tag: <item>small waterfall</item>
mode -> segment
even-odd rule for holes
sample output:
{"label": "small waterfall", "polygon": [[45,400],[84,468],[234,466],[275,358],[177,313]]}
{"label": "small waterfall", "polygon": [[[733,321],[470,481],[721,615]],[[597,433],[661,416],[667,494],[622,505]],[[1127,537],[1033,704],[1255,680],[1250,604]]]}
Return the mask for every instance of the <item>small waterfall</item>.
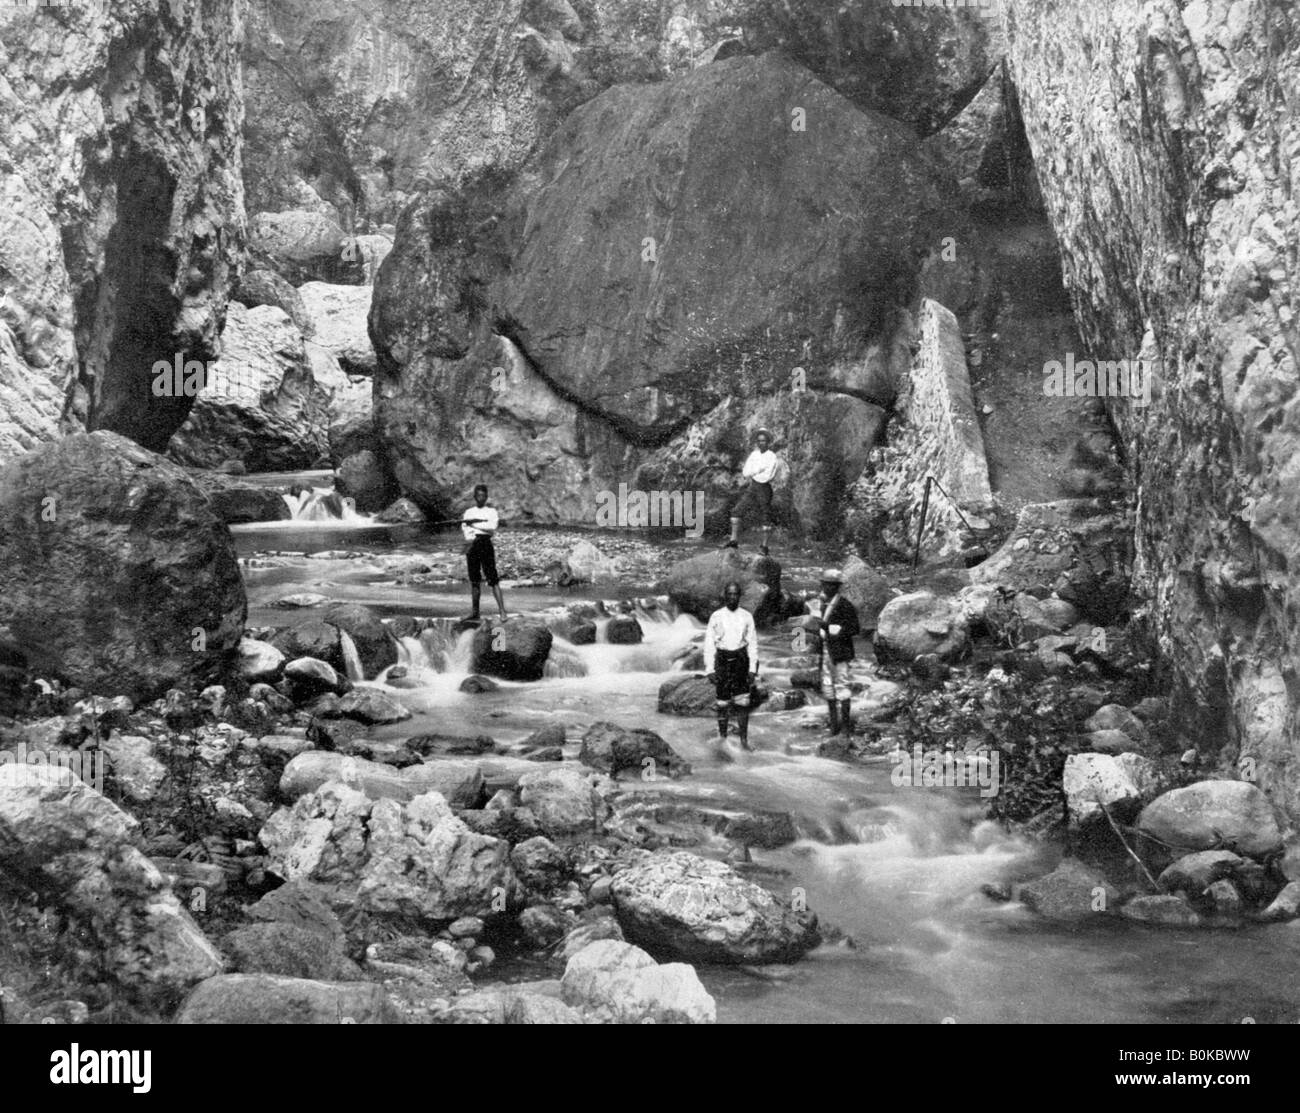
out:
{"label": "small waterfall", "polygon": [[365,680],[365,673],[355,643],[349,634],[345,630],[339,629],[340,644],[347,678],[354,682],[360,682]]}
{"label": "small waterfall", "polygon": [[432,619],[416,640],[428,668],[436,672],[451,673],[467,673],[471,670],[474,629],[456,630],[457,619]]}
{"label": "small waterfall", "polygon": [[369,518],[357,513],[354,498],[342,496],[332,488],[309,488],[296,494],[284,493],[282,497],[290,511],[293,520],[305,521],[369,522]]}

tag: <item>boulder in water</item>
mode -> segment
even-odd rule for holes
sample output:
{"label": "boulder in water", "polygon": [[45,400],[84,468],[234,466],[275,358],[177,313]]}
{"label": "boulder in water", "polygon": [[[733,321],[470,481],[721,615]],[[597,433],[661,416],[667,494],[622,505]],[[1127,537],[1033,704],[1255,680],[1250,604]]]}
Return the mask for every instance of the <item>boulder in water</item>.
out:
{"label": "boulder in water", "polygon": [[439,757],[449,755],[475,755],[495,752],[496,745],[493,739],[486,735],[453,735],[436,732],[426,732],[406,739],[406,746],[423,757]]}
{"label": "boulder in water", "polygon": [[1224,848],[1249,857],[1262,858],[1281,849],[1283,841],[1270,801],[1259,788],[1245,781],[1209,780],[1166,792],[1146,806],[1138,818],[1136,826],[1142,834],[1150,836],[1155,847],[1167,854]]}
{"label": "boulder in water", "polygon": [[653,951],[677,955],[687,961],[726,964],[785,963],[795,961],[822,941],[814,913],[793,910],[766,890],[737,875],[728,865],[683,852],[653,853],[640,863],[615,873],[612,888],[615,912],[627,938]]}
{"label": "boulder in water", "polygon": [[358,687],[344,695],[340,701],[338,709],[340,715],[368,724],[386,724],[400,722],[412,717],[411,711],[394,699],[379,690],[368,687]]}
{"label": "boulder in water", "polygon": [[561,985],[564,1002],[582,1012],[588,1022],[677,1024],[712,1023],[717,1019],[715,1002],[705,989],[693,967],[684,963],[659,964],[639,947],[618,940],[600,940],[591,943],[568,959]]}
{"label": "boulder in water", "polygon": [[295,702],[302,702],[326,692],[342,694],[350,688],[348,681],[326,662],[316,658],[302,657],[286,663],[284,670],[284,675]]}
{"label": "boulder in water", "polygon": [[24,651],[29,667],[91,690],[125,693],[139,701],[151,700],[181,682],[198,688],[234,672],[246,614],[246,598],[230,531],[183,469],[117,434],[98,432],[71,436],[42,447],[0,469],[0,564],[4,580],[0,596],[0,622]]}
{"label": "boulder in water", "polygon": [[626,728],[607,722],[598,722],[587,729],[583,735],[579,759],[581,763],[615,778],[621,773],[630,771],[636,776],[646,779],[653,779],[658,776],[678,777],[690,773],[690,765],[679,756],[665,740],[652,731],[639,728]]}
{"label": "boulder in water", "polygon": [[1225,850],[1199,851],[1180,858],[1162,872],[1158,879],[1161,888],[1168,893],[1182,892],[1194,897],[1199,895],[1215,882],[1232,876],[1245,861],[1236,854]]}
{"label": "boulder in water", "polygon": [[1020,887],[1020,897],[1029,908],[1048,919],[1063,922],[1080,922],[1099,915],[1113,913],[1118,905],[1119,893],[1100,873],[1075,859],[1066,858],[1050,874]]}
{"label": "boulder in water", "polygon": [[895,596],[886,578],[855,555],[847,561],[843,570],[844,580],[840,591],[857,609],[862,629],[867,632],[876,628],[879,615],[884,608]]}
{"label": "boulder in water", "polygon": [[510,680],[541,680],[553,639],[551,632],[541,620],[515,617],[504,622],[484,621],[475,632],[472,644],[473,670]]}
{"label": "boulder in water", "polygon": [[685,716],[702,716],[714,714],[716,702],[716,687],[704,676],[681,674],[670,677],[661,684],[658,692],[657,707],[658,713]]}
{"label": "boulder in water", "polygon": [[488,677],[477,675],[471,675],[462,680],[457,689],[468,694],[481,694],[499,690],[499,685]]}
{"label": "boulder in water", "polygon": [[409,499],[402,497],[391,503],[375,517],[377,521],[387,524],[416,524],[425,522],[425,514]]}
{"label": "boulder in water", "polygon": [[347,634],[355,645],[360,664],[366,676],[374,677],[386,667],[396,664],[398,659],[396,640],[381,619],[378,613],[365,605],[353,603],[335,603],[325,608],[320,617],[322,621]]}
{"label": "boulder in water", "polygon": [[1172,927],[1195,927],[1201,925],[1201,918],[1185,897],[1178,895],[1141,895],[1133,898],[1120,909],[1120,913],[1124,918],[1140,922]]}
{"label": "boulder in water", "polygon": [[959,660],[970,651],[970,641],[964,609],[956,600],[921,591],[900,596],[889,601],[879,613],[875,638],[876,656],[882,661],[906,664],[924,655],[934,655],[939,661],[948,662]]}
{"label": "boulder in water", "polygon": [[527,773],[518,779],[521,810],[526,809],[542,832],[552,837],[599,833],[610,813],[608,798],[614,790],[614,782],[597,773],[562,766],[557,768]]}
{"label": "boulder in water", "polygon": [[290,658],[308,657],[322,660],[337,669],[343,667],[343,662],[338,629],[317,619],[313,619],[278,631],[270,638],[270,644]]}
{"label": "boulder in water", "polygon": [[640,644],[643,639],[643,630],[637,619],[631,615],[617,615],[610,619],[606,626],[605,633],[605,641],[611,644],[620,644],[631,645]]}
{"label": "boulder in water", "polygon": [[726,584],[733,580],[739,582],[743,593],[756,583],[766,597],[771,572],[770,565],[776,562],[757,557],[742,556],[736,548],[709,551],[674,564],[655,590],[668,594],[679,609],[705,622],[722,604],[722,595]]}

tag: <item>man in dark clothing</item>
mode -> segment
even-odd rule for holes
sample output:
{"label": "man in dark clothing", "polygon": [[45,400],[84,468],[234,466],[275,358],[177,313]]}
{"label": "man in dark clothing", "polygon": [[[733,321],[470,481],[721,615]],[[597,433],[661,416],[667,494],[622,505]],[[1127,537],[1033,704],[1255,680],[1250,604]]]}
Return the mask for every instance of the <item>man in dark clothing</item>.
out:
{"label": "man in dark clothing", "polygon": [[826,569],[822,576],[821,591],[823,602],[821,617],[821,657],[820,666],[823,696],[827,699],[829,711],[829,732],[831,736],[842,734],[846,737],[852,736],[850,712],[849,664],[855,657],[853,639],[860,631],[860,621],[855,607],[841,592],[843,577],[838,569]]}
{"label": "man in dark clothing", "polygon": [[749,751],[748,732],[751,692],[757,678],[758,664],[758,646],[756,628],[752,614],[739,606],[742,590],[739,583],[732,581],[724,587],[724,606],[713,612],[706,626],[704,645],[704,660],[707,677],[715,684],[717,721],[720,741],[727,738],[729,712],[733,705],[736,709],[740,746]]}
{"label": "man in dark clothing", "polygon": [[499,526],[499,517],[496,509],[487,505],[488,488],[481,484],[474,488],[475,504],[467,509],[461,519],[462,532],[466,542],[467,571],[471,587],[472,607],[471,620],[478,620],[480,615],[481,583],[485,578],[495,598],[502,622],[507,618],[496,565],[493,537]]}

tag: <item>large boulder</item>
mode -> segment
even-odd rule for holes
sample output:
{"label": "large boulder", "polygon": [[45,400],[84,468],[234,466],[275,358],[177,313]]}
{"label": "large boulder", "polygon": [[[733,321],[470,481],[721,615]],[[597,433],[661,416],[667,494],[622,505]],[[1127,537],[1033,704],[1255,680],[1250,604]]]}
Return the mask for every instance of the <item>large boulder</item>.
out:
{"label": "large boulder", "polygon": [[212,364],[189,415],[168,444],[168,457],[192,467],[216,468],[230,461],[238,461],[250,471],[287,471],[315,467],[327,458],[331,400],[337,384],[317,382],[298,329],[282,309],[271,306],[248,309],[233,301],[228,310],[221,358]]}
{"label": "large boulder", "polygon": [[347,634],[354,644],[361,665],[367,677],[374,677],[385,668],[396,663],[398,659],[396,639],[374,610],[361,604],[351,603],[338,603],[328,606],[320,615],[320,620]]}
{"label": "large boulder", "polygon": [[246,597],[229,529],[180,467],[112,432],[74,435],[32,452],[0,470],[0,565],[4,570],[4,590],[0,594],[0,620],[25,651],[32,666],[92,690],[126,694],[141,702],[177,686],[210,684],[234,670],[246,612]]}
{"label": "large boulder", "polygon": [[660,686],[657,699],[658,713],[682,716],[706,716],[714,713],[717,695],[715,685],[704,676],[687,674],[668,677]]}
{"label": "large boulder", "polygon": [[880,614],[887,604],[896,597],[885,577],[855,555],[845,563],[843,570],[844,580],[840,592],[856,607],[863,630],[872,630],[876,628]]}
{"label": "large boulder", "polygon": [[1103,819],[1103,805],[1118,822],[1129,823],[1134,818],[1155,777],[1154,769],[1148,759],[1132,754],[1079,753],[1067,756],[1063,773],[1062,786],[1066,799],[1067,813],[1072,823],[1077,825]]}
{"label": "large boulder", "polygon": [[13,882],[31,885],[47,899],[54,898],[82,929],[84,940],[93,944],[109,976],[129,992],[157,1003],[173,1000],[192,985],[223,970],[224,960],[178,902],[165,875],[139,850],[140,829],[137,821],[64,767],[0,764],[0,868]]}
{"label": "large boulder", "polygon": [[677,777],[690,772],[690,765],[681,758],[664,739],[654,732],[641,728],[626,728],[607,722],[599,722],[588,728],[583,734],[579,758],[580,762],[610,776],[617,776],[620,772],[631,771],[644,779],[653,779],[658,776]]}
{"label": "large boulder", "polygon": [[[722,595],[727,583],[734,580],[740,584],[743,593],[756,584],[763,588],[769,587],[773,562],[750,556],[744,556],[735,548],[705,552],[674,564],[656,588],[658,592],[669,595],[674,604],[682,611],[704,621],[723,604]],[[779,583],[779,564],[776,574]]]}
{"label": "large boulder", "polygon": [[472,643],[472,667],[474,671],[512,680],[534,680],[541,679],[554,636],[543,622],[537,619],[514,617],[503,622],[484,621],[475,633]]}
{"label": "large boulder", "polygon": [[549,836],[556,837],[598,833],[611,812],[608,799],[613,789],[613,782],[603,775],[565,766],[526,773],[518,780],[520,805],[527,809],[540,829]]}
{"label": "large boulder", "polygon": [[273,271],[264,269],[252,269],[242,274],[233,300],[249,309],[261,306],[273,306],[283,311],[291,320],[305,339],[309,339],[314,333],[314,324],[306,311],[301,297],[291,284]]}
{"label": "large boulder", "polygon": [[213,977],[198,985],[182,1005],[175,1018],[177,1024],[389,1024],[402,1022],[401,1014],[389,1000],[381,985],[363,981],[332,982],[264,973],[240,973]]}
{"label": "large boulder", "polygon": [[1283,841],[1272,806],[1260,788],[1245,781],[1213,780],[1201,782],[1165,793],[1146,806],[1137,819],[1137,830],[1155,840],[1157,847],[1175,855],[1204,850],[1226,849],[1251,857],[1263,857],[1281,849]]}
{"label": "large boulder", "polygon": [[[405,492],[427,509],[443,510],[478,478],[506,493],[505,513],[526,508],[533,521],[587,521],[622,486],[704,499],[706,513],[721,514],[755,426],[798,405],[800,420],[783,422],[800,441],[789,471],[801,515],[814,524],[830,522],[840,490],[860,473],[901,369],[894,340],[905,327],[885,292],[912,281],[945,208],[933,170],[910,128],[855,107],[776,53],[704,65],[670,84],[615,87],[575,111],[515,183],[489,180],[470,197],[448,190],[427,194],[404,212],[394,249],[378,276],[370,321],[378,362],[377,420]],[[862,369],[851,386],[832,377],[831,367]],[[712,432],[691,442],[697,424]]]}
{"label": "large boulder", "polygon": [[260,269],[270,270],[294,286],[314,283],[351,283],[364,290],[365,272],[364,263],[355,247],[349,251],[352,238],[326,213],[291,209],[279,212],[260,212],[249,223],[249,252]]}
{"label": "large boulder", "polygon": [[1076,923],[1115,912],[1119,901],[1119,892],[1109,884],[1101,873],[1075,859],[1066,858],[1051,873],[1020,887],[1020,897],[1029,908],[1048,919],[1061,922]]}
{"label": "large boulder", "polygon": [[779,963],[795,961],[822,941],[815,914],[790,909],[764,889],[738,876],[729,866],[680,851],[654,855],[613,875],[612,892],[616,914],[627,937],[654,952],[670,953],[689,961],[725,964]]}
{"label": "large boulder", "polygon": [[376,359],[367,328],[367,316],[370,310],[372,290],[366,286],[333,285],[322,282],[307,282],[297,290],[313,323],[313,340],[334,355],[344,373],[355,375],[371,375],[375,371]]}
{"label": "large boulder", "polygon": [[875,650],[879,660],[897,663],[909,663],[922,655],[934,655],[941,661],[955,661],[966,655],[971,647],[965,610],[957,600],[920,591],[896,597],[887,603],[879,614],[875,636]]}
{"label": "large boulder", "polygon": [[563,1000],[586,1015],[587,1020],[611,1023],[713,1023],[716,1018],[716,1006],[692,967],[684,963],[660,965],[647,953],[634,945],[610,939],[594,941],[568,959],[561,985]]}

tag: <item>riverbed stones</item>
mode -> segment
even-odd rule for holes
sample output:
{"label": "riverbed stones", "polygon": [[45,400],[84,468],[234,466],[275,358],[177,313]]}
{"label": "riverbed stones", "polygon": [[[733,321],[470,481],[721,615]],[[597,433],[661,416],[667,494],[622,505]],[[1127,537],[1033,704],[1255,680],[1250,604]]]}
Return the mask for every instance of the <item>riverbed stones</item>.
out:
{"label": "riverbed stones", "polygon": [[930,592],[919,591],[897,597],[886,603],[879,615],[875,637],[876,656],[882,661],[907,664],[923,655],[929,654],[944,662],[957,661],[969,653],[970,641],[964,608],[955,599],[937,596]]}
{"label": "riverbed stones", "polygon": [[1282,838],[1271,804],[1260,789],[1245,781],[1211,780],[1201,782],[1163,794],[1144,808],[1137,821],[1137,828],[1173,853],[1224,848],[1258,859],[1282,848]]}
{"label": "riverbed stones", "polygon": [[182,1005],[173,1022],[180,1024],[337,1024],[341,1022],[361,1024],[381,1024],[402,1023],[402,1018],[378,984],[363,981],[331,982],[261,973],[241,974],[222,975],[208,979],[197,986]]}
{"label": "riverbed stones", "polygon": [[659,964],[642,949],[631,944],[614,940],[600,940],[590,944],[568,959],[561,985],[564,1002],[584,1013],[588,1021],[612,1023],[713,1023],[716,1019],[716,1006],[692,966],[682,963]]}
{"label": "riverbed stones", "polygon": [[739,876],[729,866],[681,851],[655,854],[614,874],[612,890],[616,915],[629,939],[654,951],[676,955],[688,961],[727,964],[793,962],[822,942],[815,915],[806,911],[796,911],[759,886]]}
{"label": "riverbed stones", "polygon": [[0,595],[0,624],[22,648],[30,667],[93,691],[123,693],[142,703],[182,682],[198,689],[233,672],[247,607],[230,531],[183,469],[117,434],[103,431],[66,437],[19,458],[0,470],[0,564],[5,583]]}
{"label": "riverbed stones", "polygon": [[581,763],[609,776],[618,777],[620,773],[630,773],[644,780],[664,776],[675,778],[690,773],[690,765],[658,734],[642,728],[626,728],[606,722],[592,724],[583,734],[579,756]]}
{"label": "riverbed stones", "polygon": [[390,765],[323,751],[309,751],[293,757],[286,766],[280,781],[280,792],[290,800],[296,800],[333,781],[353,784],[370,798],[407,801],[424,792],[438,791],[455,807],[472,808],[478,806],[484,791],[484,776],[476,762],[458,759],[445,759],[412,765],[400,770]]}
{"label": "riverbed stones", "polygon": [[515,617],[504,621],[484,621],[474,634],[471,651],[474,671],[509,680],[529,681],[541,679],[554,637],[543,622],[538,619]]}
{"label": "riverbed stones", "polygon": [[1198,896],[1216,881],[1231,877],[1245,861],[1239,856],[1227,850],[1207,850],[1183,856],[1168,867],[1159,876],[1158,881],[1162,889],[1169,893],[1180,892]]}
{"label": "riverbed stones", "polygon": [[139,826],[136,820],[65,768],[0,765],[0,866],[15,882],[25,878],[59,901],[92,940],[110,977],[131,993],[150,1000],[164,1000],[223,970],[224,960],[179,903],[162,872],[138,849]]}
{"label": "riverbed stones", "polygon": [[396,700],[377,689],[368,687],[357,687],[340,698],[337,711],[341,716],[354,719],[369,725],[389,724],[404,721],[412,717],[412,712]]}
{"label": "riverbed stones", "polygon": [[562,766],[529,772],[518,779],[521,808],[544,834],[553,837],[597,834],[610,813],[609,798],[614,789],[614,782],[602,774]]}
{"label": "riverbed stones", "polygon": [[1075,859],[1065,858],[1050,874],[1021,886],[1019,892],[1020,898],[1029,908],[1045,918],[1056,921],[1080,923],[1099,915],[1113,912],[1118,907],[1120,894],[1104,877],[1100,872]]}
{"label": "riverbed stones", "polygon": [[568,879],[571,872],[568,859],[564,852],[549,839],[543,836],[535,836],[519,843],[511,850],[511,863],[521,882],[529,889],[538,892],[549,892]]}
{"label": "riverbed stones", "polygon": [[1119,913],[1125,918],[1144,923],[1169,927],[1196,927],[1201,925],[1202,919],[1183,894],[1171,895],[1141,895],[1133,898],[1124,904]]}

